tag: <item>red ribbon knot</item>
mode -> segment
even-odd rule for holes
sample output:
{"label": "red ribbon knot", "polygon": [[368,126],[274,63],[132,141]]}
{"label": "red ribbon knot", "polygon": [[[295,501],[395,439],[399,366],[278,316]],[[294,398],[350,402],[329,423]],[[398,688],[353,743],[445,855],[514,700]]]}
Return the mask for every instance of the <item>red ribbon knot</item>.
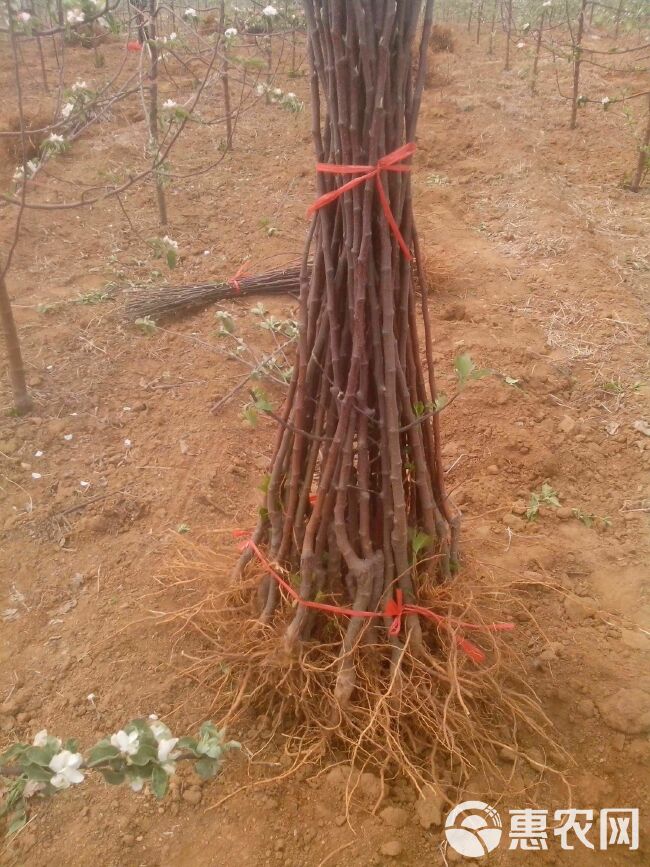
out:
{"label": "red ribbon knot", "polygon": [[227,281],[233,290],[236,295],[241,294],[241,287],[238,279],[246,274],[246,269],[247,261],[243,263],[235,274]]}
{"label": "red ribbon knot", "polygon": [[393,618],[393,622],[389,629],[389,636],[398,636],[401,630],[401,619],[404,612],[403,597],[403,592],[400,588],[395,590],[395,599],[390,599],[387,604],[385,610],[386,615]]}
{"label": "red ribbon knot", "polygon": [[233,531],[234,538],[244,538],[239,551],[251,550],[267,571],[294,602],[307,608],[339,616],[372,619],[386,617],[392,617],[393,621],[389,629],[389,636],[396,637],[400,633],[402,625],[402,617],[406,615],[417,615],[429,620],[449,633],[463,652],[476,663],[483,663],[486,657],[484,651],[474,643],[458,633],[458,629],[473,631],[490,632],[512,631],[515,625],[506,621],[488,624],[474,624],[458,620],[452,617],[440,615],[430,609],[415,605],[404,603],[402,590],[396,587],[395,598],[388,601],[384,611],[366,611],[302,599],[298,591],[282,577],[263,554],[250,536],[249,531],[239,529]]}
{"label": "red ribbon knot", "polygon": [[381,205],[390,228],[405,257],[410,261],[414,258],[401,232],[391,208],[390,203],[381,179],[382,172],[411,172],[412,166],[403,161],[415,154],[416,144],[412,142],[404,145],[379,159],[375,165],[343,165],[324,163],[318,163],[316,167],[317,171],[323,173],[347,175],[359,175],[332,191],[324,194],[311,204],[307,212],[309,217],[321,208],[335,201],[347,192],[374,178],[377,191]]}

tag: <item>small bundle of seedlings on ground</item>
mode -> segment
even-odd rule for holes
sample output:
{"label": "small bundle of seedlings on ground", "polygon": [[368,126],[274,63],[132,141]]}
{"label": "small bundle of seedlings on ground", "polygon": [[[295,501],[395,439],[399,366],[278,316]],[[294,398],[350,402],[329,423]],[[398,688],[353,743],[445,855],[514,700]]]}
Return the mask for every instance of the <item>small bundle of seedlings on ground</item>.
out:
{"label": "small bundle of seedlings on ground", "polygon": [[247,295],[299,293],[301,267],[297,265],[273,270],[260,275],[239,274],[225,281],[218,283],[205,283],[177,287],[169,286],[157,288],[137,288],[128,294],[125,311],[127,318],[134,320],[146,317],[155,319],[167,316],[178,315],[197,310],[228,298],[236,298]]}

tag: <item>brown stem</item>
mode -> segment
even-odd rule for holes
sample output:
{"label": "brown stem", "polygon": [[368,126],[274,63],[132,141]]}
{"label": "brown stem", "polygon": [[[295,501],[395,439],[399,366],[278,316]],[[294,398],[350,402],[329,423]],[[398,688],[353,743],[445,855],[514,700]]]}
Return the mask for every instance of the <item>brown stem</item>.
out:
{"label": "brown stem", "polygon": [[28,394],[22,357],[18,335],[4,274],[0,273],[0,317],[4,333],[9,373],[16,412],[22,415],[30,411],[33,407],[33,402]]}
{"label": "brown stem", "polygon": [[537,35],[531,80],[531,92],[534,96],[537,92],[538,65],[541,48],[544,24],[546,10],[542,9]]}
{"label": "brown stem", "polygon": [[638,192],[641,186],[642,181],[646,174],[650,165],[650,93],[648,96],[648,108],[644,135],[639,147],[638,160],[634,176],[630,185],[630,190],[634,192]]}
{"label": "brown stem", "polygon": [[168,219],[166,201],[163,183],[163,165],[159,163],[160,152],[158,122],[158,73],[159,53],[156,41],[156,28],[157,0],[149,0],[148,45],[150,52],[149,92],[149,131],[151,150],[153,151],[155,168],[154,176],[160,223],[163,227],[167,225]]}
{"label": "brown stem", "polygon": [[507,16],[506,23],[506,49],[504,71],[510,71],[510,61],[511,39],[513,19],[513,0],[507,0],[506,7]]}
{"label": "brown stem", "polygon": [[488,51],[488,55],[490,56],[493,54],[497,12],[500,0],[494,0],[490,28]]}
{"label": "brown stem", "polygon": [[581,47],[584,30],[584,22],[587,0],[581,0],[581,4],[578,19],[578,24],[577,31],[573,45],[573,72],[572,105],[571,112],[570,129],[575,129],[577,125],[577,116],[579,99],[580,71],[582,59],[582,49]]}

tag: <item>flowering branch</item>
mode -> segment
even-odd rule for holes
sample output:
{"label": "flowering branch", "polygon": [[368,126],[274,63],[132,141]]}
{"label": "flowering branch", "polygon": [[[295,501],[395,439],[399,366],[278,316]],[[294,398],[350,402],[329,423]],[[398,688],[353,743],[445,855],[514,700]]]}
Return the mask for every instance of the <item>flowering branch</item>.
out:
{"label": "flowering branch", "polygon": [[227,751],[240,748],[238,741],[225,741],[225,729],[219,730],[210,722],[202,724],[198,737],[173,737],[168,727],[152,714],[147,720],[135,719],[119,731],[95,744],[84,757],[75,740],[63,741],[43,730],[36,735],[32,744],[16,743],[0,754],[0,779],[7,781],[0,806],[0,816],[9,819],[8,834],[15,833],[27,822],[27,800],[34,795],[48,796],[84,782],[88,770],[98,770],[110,785],[128,784],[133,791],[140,791],[147,783],[157,798],[165,797],[171,775],[175,773],[177,761],[193,760],[196,773],[204,780],[216,776]]}

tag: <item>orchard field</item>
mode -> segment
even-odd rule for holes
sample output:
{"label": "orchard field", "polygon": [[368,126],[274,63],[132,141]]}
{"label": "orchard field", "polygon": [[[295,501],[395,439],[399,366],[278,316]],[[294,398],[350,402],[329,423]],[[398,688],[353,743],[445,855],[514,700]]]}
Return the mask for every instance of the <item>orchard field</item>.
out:
{"label": "orchard field", "polygon": [[[388,762],[356,761],[344,740],[306,752],[260,701],[235,707],[227,734],[242,744],[227,753],[218,776],[205,780],[180,760],[164,798],[108,784],[92,771],[82,785],[26,797],[16,832],[0,839],[0,863],[9,865],[295,867],[471,863],[447,845],[441,824],[452,805],[473,798],[495,804],[507,826],[508,809],[640,809],[639,847],[616,845],[590,850],[574,838],[574,852],[562,850],[549,822],[548,845],[532,855],[503,843],[484,862],[514,866],[531,856],[544,865],[641,865],[650,862],[650,573],[650,389],[648,307],[650,284],[650,21],[645,4],[497,2],[444,2],[436,9],[410,179],[425,278],[415,289],[427,295],[438,386],[449,402],[439,413],[445,486],[462,515],[458,584],[481,601],[481,586],[514,629],[494,638],[547,717],[540,735],[524,727],[512,741],[513,717],[499,717],[501,674],[496,674],[485,765],[440,762],[429,794]],[[304,215],[316,193],[305,17],[289,3],[266,15],[261,3],[178,9],[151,2],[154,17],[132,5],[10,6],[3,2],[0,23],[0,272],[16,320],[26,391],[3,353],[0,386],[0,748],[32,743],[38,731],[78,740],[82,751],[134,720],[156,714],[175,735],[193,734],[205,720],[224,721],[218,688],[230,671],[217,652],[228,623],[209,628],[243,533],[255,526],[294,360],[300,314],[297,292],[241,294],[244,279],[300,262],[310,224]],[[132,310],[132,304],[158,298],[162,287],[189,287],[225,283],[228,297],[173,316]],[[16,777],[0,777],[7,827],[17,813],[8,802]],[[137,24],[149,28],[140,47]],[[424,336],[419,307],[414,330]]]}

